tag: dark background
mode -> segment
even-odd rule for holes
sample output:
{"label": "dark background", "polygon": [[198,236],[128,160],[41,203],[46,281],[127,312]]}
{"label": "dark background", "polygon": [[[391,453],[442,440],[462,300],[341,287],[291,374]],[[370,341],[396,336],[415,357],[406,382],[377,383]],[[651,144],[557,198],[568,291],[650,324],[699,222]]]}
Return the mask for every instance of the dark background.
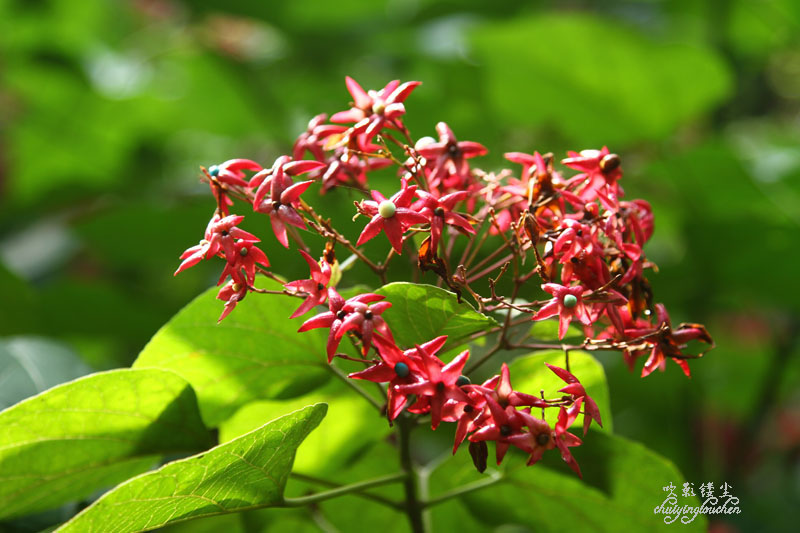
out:
{"label": "dark background", "polygon": [[[42,368],[40,379],[15,367],[11,359],[0,359],[0,400],[17,401],[13,387],[39,389],[87,371],[129,365],[149,337],[177,310],[215,280],[219,265],[201,266],[174,278],[179,252],[198,241],[214,206],[197,168],[242,156],[268,164],[288,149],[312,115],[346,109],[345,74],[371,89],[395,78],[424,82],[405,102],[412,136],[433,135],[436,121],[447,121],[460,139],[482,142],[491,153],[476,164],[488,170],[501,168],[503,151],[545,152],[608,146],[624,160],[626,197],[649,199],[656,215],[656,232],[646,251],[661,269],[651,276],[657,299],[668,305],[674,322],[705,322],[718,347],[693,365],[690,381],[674,365],[643,380],[627,371],[617,354],[600,355],[608,373],[616,432],[642,442],[675,462],[693,484],[727,482],[740,499],[741,515],[711,525],[715,531],[772,531],[791,528],[800,490],[800,381],[798,252],[800,209],[800,3],[790,0],[493,2],[416,0],[307,2],[120,0],[0,0],[0,336],[19,366],[30,351],[67,348],[76,354],[72,370]],[[277,271],[306,267],[278,249],[265,224],[257,230]],[[327,209],[350,213],[353,199],[345,192],[326,196]],[[43,338],[20,357],[19,337]],[[653,480],[654,495],[670,480]]]}

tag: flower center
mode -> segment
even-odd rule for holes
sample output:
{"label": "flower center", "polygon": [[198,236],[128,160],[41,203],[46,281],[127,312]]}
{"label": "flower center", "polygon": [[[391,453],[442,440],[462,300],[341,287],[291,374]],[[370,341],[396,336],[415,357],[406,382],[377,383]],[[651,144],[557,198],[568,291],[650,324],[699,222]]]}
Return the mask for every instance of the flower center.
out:
{"label": "flower center", "polygon": [[249,252],[247,248],[246,247],[242,247],[240,250],[240,256],[245,257],[247,256]]}
{"label": "flower center", "polygon": [[396,205],[390,200],[385,200],[380,203],[378,207],[378,211],[381,217],[386,218],[390,218],[395,215],[396,211]]}
{"label": "flower center", "polygon": [[443,217],[445,213],[444,208],[441,207],[441,206],[434,208],[434,214],[439,217]]}
{"label": "flower center", "polygon": [[325,287],[322,283],[318,283],[316,289],[317,287],[317,291],[322,291]]}
{"label": "flower center", "polygon": [[564,307],[569,308],[573,308],[577,305],[578,301],[576,296],[571,294],[567,294],[563,299],[563,303]]}
{"label": "flower center", "polygon": [[512,433],[512,429],[509,425],[505,424],[500,426],[500,431],[501,435],[505,437],[510,435]]}
{"label": "flower center", "polygon": [[547,445],[548,444],[550,439],[550,435],[547,433],[541,433],[536,436],[536,441],[538,445],[543,446]]}

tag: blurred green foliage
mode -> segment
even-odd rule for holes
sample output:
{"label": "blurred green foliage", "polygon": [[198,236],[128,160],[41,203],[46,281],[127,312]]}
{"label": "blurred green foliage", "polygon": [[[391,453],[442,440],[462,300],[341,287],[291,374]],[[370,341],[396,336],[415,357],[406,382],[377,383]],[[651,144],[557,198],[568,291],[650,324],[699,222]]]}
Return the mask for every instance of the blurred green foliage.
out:
{"label": "blurred green foliage", "polygon": [[[406,103],[409,128],[414,136],[432,135],[436,121],[447,120],[459,138],[483,142],[491,151],[479,166],[500,169],[503,151],[564,151],[608,146],[623,157],[626,195],[650,200],[656,216],[656,233],[646,252],[662,269],[651,277],[658,301],[666,302],[674,321],[706,322],[719,347],[694,365],[690,382],[674,368],[643,380],[628,373],[615,354],[605,355],[615,429],[674,460],[689,481],[733,484],[745,510],[728,525],[742,531],[790,529],[789,502],[797,501],[800,440],[800,347],[798,260],[800,211],[800,3],[793,0],[646,0],[498,2],[421,0],[278,2],[198,0],[0,0],[0,336],[34,335],[67,344],[95,370],[128,365],[154,332],[187,302],[217,280],[218,265],[202,265],[173,279],[179,253],[199,239],[214,207],[197,169],[236,156],[268,163],[287,151],[312,115],[345,109],[349,99],[342,78],[350,74],[366,87],[381,87],[392,78],[424,81]],[[251,220],[248,228],[261,234],[276,270],[307,268],[275,243],[265,221]],[[328,195],[322,211],[347,219],[354,198],[345,190]],[[655,494],[668,480],[652,480]]]}

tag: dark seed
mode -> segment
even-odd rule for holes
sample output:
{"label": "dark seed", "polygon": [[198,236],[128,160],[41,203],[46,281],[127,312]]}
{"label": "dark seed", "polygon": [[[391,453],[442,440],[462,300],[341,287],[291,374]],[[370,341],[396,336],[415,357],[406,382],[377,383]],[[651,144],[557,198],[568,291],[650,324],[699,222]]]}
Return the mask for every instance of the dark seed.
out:
{"label": "dark seed", "polygon": [[536,441],[538,445],[543,446],[547,445],[549,443],[550,439],[550,435],[546,433],[540,433],[540,434],[536,436]]}
{"label": "dark seed", "polygon": [[346,316],[347,315],[345,311],[341,310],[337,312],[336,317],[336,318],[343,321]]}
{"label": "dark seed", "polygon": [[216,165],[211,165],[208,170],[210,175],[213,177],[217,177],[219,174],[220,170],[218,166]]}
{"label": "dark seed", "polygon": [[245,257],[247,256],[249,252],[248,248],[244,247],[243,246],[240,250],[240,256]]}
{"label": "dark seed", "polygon": [[439,217],[443,217],[445,213],[444,209],[442,207],[438,207],[434,209],[434,214]]}
{"label": "dark seed", "polygon": [[410,373],[410,370],[407,364],[400,362],[395,365],[394,370],[398,377],[403,378],[407,377]]}
{"label": "dark seed", "polygon": [[621,162],[620,157],[616,154],[608,154],[602,158],[599,164],[600,168],[603,173],[607,173],[612,171],[616,169],[620,166]]}
{"label": "dark seed", "polygon": [[503,424],[500,428],[500,432],[502,436],[509,436],[512,432],[512,428],[508,425]]}
{"label": "dark seed", "polygon": [[456,386],[460,386],[459,387],[471,384],[471,380],[466,376],[462,375],[457,378],[456,382]]}
{"label": "dark seed", "polygon": [[366,312],[365,310],[364,317],[365,319],[370,320],[373,318],[373,314],[372,311],[368,310]]}
{"label": "dark seed", "polygon": [[317,285],[317,291],[321,291],[326,287],[323,284],[319,283]]}

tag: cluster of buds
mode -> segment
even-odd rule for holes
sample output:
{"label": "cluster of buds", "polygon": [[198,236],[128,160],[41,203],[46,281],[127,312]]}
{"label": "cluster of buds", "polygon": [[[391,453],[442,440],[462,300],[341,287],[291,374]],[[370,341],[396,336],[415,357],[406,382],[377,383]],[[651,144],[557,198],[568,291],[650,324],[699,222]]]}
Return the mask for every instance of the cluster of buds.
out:
{"label": "cluster of buds", "polygon": [[[702,324],[682,324],[673,329],[663,304],[655,304],[644,271],[654,268],[642,249],[654,230],[652,209],[645,200],[623,200],[621,159],[607,149],[572,152],[561,163],[576,173],[568,177],[555,168],[553,154],[509,152],[504,157],[522,169],[485,172],[471,165],[473,159],[488,152],[480,143],[458,140],[449,126],[441,121],[435,127],[438,137],[413,138],[402,121],[406,99],[420,83],[392,81],[379,91],[366,91],[350,77],[345,80],[353,101],[348,110],[314,117],[294,144],[292,156],[281,156],[268,168],[247,159],[234,159],[203,170],[218,205],[202,242],[184,252],[178,272],[216,255],[225,259],[218,298],[226,302],[220,321],[250,292],[277,292],[304,299],[292,319],[327,303],[328,310],[305,321],[299,331],[328,328],[327,356],[330,363],[337,355],[369,365],[349,377],[385,384],[387,417],[391,422],[403,412],[430,416],[433,430],[443,421],[457,423],[455,451],[466,438],[477,464],[485,463],[486,441],[495,441],[498,464],[512,444],[530,455],[529,465],[539,460],[544,450],[558,448],[567,464],[581,473],[569,449],[582,441],[568,430],[582,412],[585,433],[592,419],[600,424],[600,411],[575,376],[566,370],[549,366],[566,384],[559,398],[547,399],[512,390],[506,364],[498,375],[478,386],[462,373],[470,352],[464,351],[447,364],[435,355],[445,345],[445,336],[412,346],[398,346],[382,313],[392,305],[379,295],[367,292],[345,300],[335,289],[339,274],[333,248],[341,247],[371,268],[384,284],[390,261],[405,252],[422,272],[431,271],[460,298],[469,294],[480,312],[505,315],[503,326],[497,326],[498,348],[543,348],[548,346],[510,341],[510,326],[557,317],[559,342],[567,336],[571,322],[579,323],[584,339],[581,343],[547,345],[569,349],[617,350],[632,369],[638,358],[646,356],[642,377],[673,360],[689,375],[687,360],[704,354],[687,352],[690,340],[714,345]],[[268,215],[276,240],[287,249],[294,242],[311,270],[308,279],[287,281],[270,271],[266,255],[253,244],[260,240],[237,227],[245,217],[229,214],[235,198],[249,204],[255,213]],[[356,214],[368,218],[355,245],[301,197],[315,183],[321,193],[344,186],[366,195],[355,204]],[[368,185],[371,171],[396,165],[399,188],[388,197]],[[371,261],[359,247],[383,232],[391,246],[384,262]],[[328,241],[320,261],[315,261],[298,230],[316,232]],[[269,291],[253,286],[257,272],[283,283],[283,291]],[[511,294],[498,295],[499,279],[510,270]],[[357,347],[358,358],[338,351],[345,336]],[[540,300],[523,300],[519,295],[533,288],[550,296]],[[554,427],[544,421],[547,408],[559,409]],[[461,237],[463,246],[459,260],[455,242]],[[485,362],[495,350],[473,365],[473,369]],[[305,173],[305,181],[292,180]]]}

